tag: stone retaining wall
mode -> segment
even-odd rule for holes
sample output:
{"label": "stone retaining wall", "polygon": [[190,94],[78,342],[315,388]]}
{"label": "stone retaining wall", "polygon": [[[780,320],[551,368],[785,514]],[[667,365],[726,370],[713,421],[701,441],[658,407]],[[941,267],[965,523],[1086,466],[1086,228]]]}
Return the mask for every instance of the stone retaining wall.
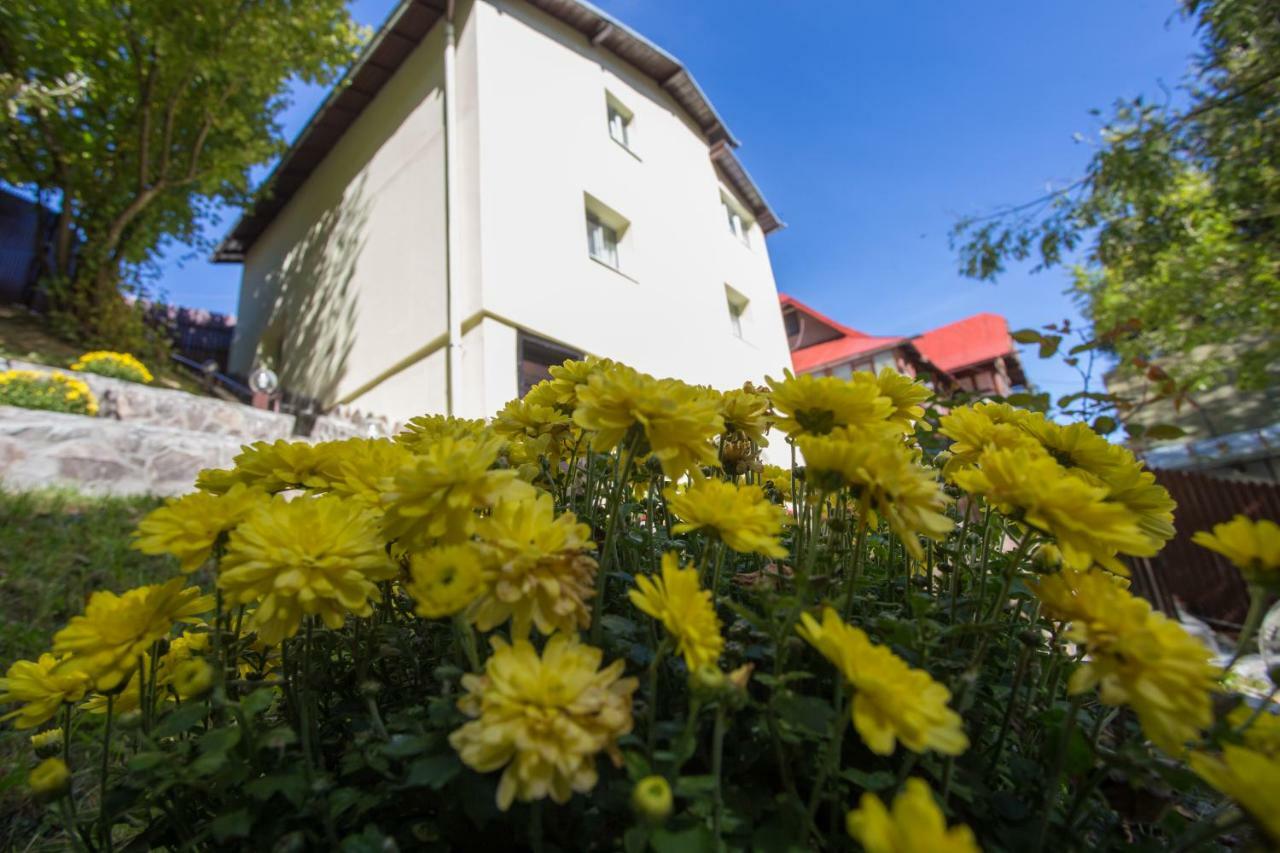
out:
{"label": "stone retaining wall", "polygon": [[71,487],[82,493],[94,495],[182,494],[192,490],[196,474],[206,467],[228,467],[244,441],[238,437],[46,411],[0,406],[0,485],[7,489],[24,490],[48,487]]}

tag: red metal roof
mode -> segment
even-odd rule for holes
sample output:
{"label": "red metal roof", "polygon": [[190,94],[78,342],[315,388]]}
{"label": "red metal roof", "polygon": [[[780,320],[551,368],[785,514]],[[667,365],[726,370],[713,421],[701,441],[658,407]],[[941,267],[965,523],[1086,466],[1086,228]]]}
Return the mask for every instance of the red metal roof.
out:
{"label": "red metal roof", "polygon": [[969,366],[1014,354],[1015,349],[1006,321],[1002,316],[991,313],[980,313],[926,332],[914,338],[913,342],[922,355],[941,369],[951,373]]}
{"label": "red metal roof", "polygon": [[805,372],[824,365],[842,362],[859,355],[872,353],[891,348],[910,339],[900,336],[873,336],[839,323],[789,295],[779,294],[782,307],[793,307],[840,333],[841,337],[792,351],[793,368],[798,372]]}

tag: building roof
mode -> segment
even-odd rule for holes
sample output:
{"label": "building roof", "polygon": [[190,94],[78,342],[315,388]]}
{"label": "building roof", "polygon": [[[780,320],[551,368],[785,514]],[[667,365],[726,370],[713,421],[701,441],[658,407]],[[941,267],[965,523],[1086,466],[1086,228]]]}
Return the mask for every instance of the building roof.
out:
{"label": "building roof", "polygon": [[[213,253],[214,262],[238,263],[376,95],[444,14],[447,0],[402,0],[341,80],[334,87],[264,183],[258,195]],[[766,235],[784,226],[732,151],[739,144],[682,62],[611,16],[582,0],[524,0],[576,30],[594,45],[606,48],[653,80],[676,101],[705,135],[717,170],[748,207]]]}
{"label": "building roof", "polygon": [[938,367],[950,373],[979,363],[1014,354],[1015,350],[1006,320],[1002,316],[991,313],[980,313],[928,331],[914,338],[913,342],[922,355]]}
{"label": "building roof", "polygon": [[782,308],[793,307],[839,333],[839,337],[791,351],[794,369],[801,372],[846,361],[852,358],[899,346],[911,347],[929,365],[945,374],[950,374],[1003,357],[1014,385],[1026,383],[1005,318],[994,313],[980,313],[915,336],[873,336],[839,323],[789,295],[780,294]]}

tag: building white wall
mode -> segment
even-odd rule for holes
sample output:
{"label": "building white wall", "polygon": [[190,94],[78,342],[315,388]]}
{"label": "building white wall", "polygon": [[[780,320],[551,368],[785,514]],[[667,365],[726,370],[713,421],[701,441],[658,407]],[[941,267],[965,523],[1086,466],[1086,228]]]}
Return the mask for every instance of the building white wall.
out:
{"label": "building white wall", "polygon": [[[721,185],[700,132],[673,100],[651,80],[567,26],[524,3],[496,0],[478,4],[482,286],[482,310],[582,351],[618,359],[645,371],[725,388],[780,373],[790,360],[764,234],[753,226],[748,248],[729,232],[720,200]],[[622,246],[621,274],[591,259],[587,252],[583,193],[595,197],[631,222]],[[609,137],[606,116],[606,91],[633,112],[634,155]],[[750,299],[740,340],[732,331],[725,292],[726,283]]]}

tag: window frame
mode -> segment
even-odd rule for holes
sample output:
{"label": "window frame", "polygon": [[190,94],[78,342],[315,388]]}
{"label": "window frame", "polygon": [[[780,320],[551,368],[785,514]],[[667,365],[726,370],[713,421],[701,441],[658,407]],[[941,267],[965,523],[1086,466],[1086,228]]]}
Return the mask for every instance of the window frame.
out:
{"label": "window frame", "polygon": [[720,199],[729,233],[740,243],[748,248],[752,247],[751,233],[756,222],[740,203],[735,198],[722,188],[720,192]]}
{"label": "window frame", "polygon": [[[606,90],[606,128],[610,138],[617,144],[630,153],[637,156],[635,146],[635,113],[610,91]],[[618,123],[621,128],[621,139],[614,132],[614,117],[619,119]]]}

